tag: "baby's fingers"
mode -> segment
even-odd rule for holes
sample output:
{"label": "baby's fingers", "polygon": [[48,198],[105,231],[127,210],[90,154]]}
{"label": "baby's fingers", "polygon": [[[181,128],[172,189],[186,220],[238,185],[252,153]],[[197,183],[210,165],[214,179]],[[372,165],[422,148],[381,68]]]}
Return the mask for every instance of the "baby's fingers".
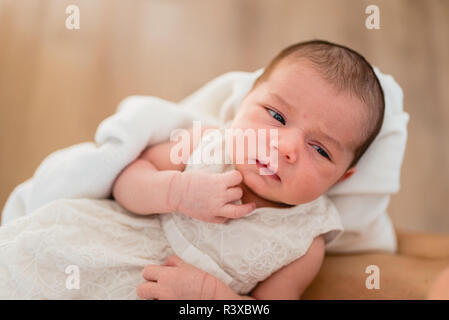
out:
{"label": "baby's fingers", "polygon": [[243,190],[239,187],[232,187],[234,188],[230,188],[225,191],[225,197],[226,203],[235,201],[241,199],[241,198],[243,194]]}
{"label": "baby's fingers", "polygon": [[241,205],[230,204],[228,203],[222,207],[220,214],[222,216],[234,219],[240,218],[248,214],[253,211],[256,207],[255,203],[249,203]]}
{"label": "baby's fingers", "polygon": [[226,186],[229,187],[237,185],[241,183],[243,178],[240,172],[236,170],[232,170],[222,174],[222,178]]}

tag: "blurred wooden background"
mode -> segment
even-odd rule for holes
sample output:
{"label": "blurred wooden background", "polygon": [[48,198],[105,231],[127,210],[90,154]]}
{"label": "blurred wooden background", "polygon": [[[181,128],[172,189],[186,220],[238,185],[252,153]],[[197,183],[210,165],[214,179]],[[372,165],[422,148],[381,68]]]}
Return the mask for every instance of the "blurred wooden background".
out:
{"label": "blurred wooden background", "polygon": [[[449,43],[449,0],[364,1],[234,0],[144,0],[126,1],[104,0],[0,0],[0,208],[13,188],[31,176],[38,165],[49,153],[76,143],[91,140],[100,121],[114,112],[119,101],[130,94],[153,95],[176,102],[218,75],[233,70],[253,71],[263,66],[282,48],[297,41],[319,38],[344,44],[360,52],[385,73],[392,74],[402,87],[405,95],[405,110],[410,114],[409,135],[401,179],[401,191],[392,197],[389,212],[397,228],[408,230],[449,233]],[[372,3],[380,7],[381,30],[368,30],[365,26],[365,8]],[[65,29],[66,6],[74,4],[80,8],[80,30]]]}

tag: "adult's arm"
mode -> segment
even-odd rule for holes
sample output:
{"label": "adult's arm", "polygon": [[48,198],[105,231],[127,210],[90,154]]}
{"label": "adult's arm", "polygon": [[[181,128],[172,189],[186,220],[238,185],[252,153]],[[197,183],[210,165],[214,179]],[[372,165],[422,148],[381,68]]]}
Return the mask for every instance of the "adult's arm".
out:
{"label": "adult's arm", "polygon": [[[306,290],[303,296],[304,299],[426,299],[431,286],[442,271],[449,267],[449,236],[418,233],[403,232],[398,231],[398,250],[397,254],[378,252],[350,254],[326,255],[321,270],[310,286]],[[371,265],[379,266],[380,289],[368,289],[365,284],[370,274],[366,273],[366,268]]]}

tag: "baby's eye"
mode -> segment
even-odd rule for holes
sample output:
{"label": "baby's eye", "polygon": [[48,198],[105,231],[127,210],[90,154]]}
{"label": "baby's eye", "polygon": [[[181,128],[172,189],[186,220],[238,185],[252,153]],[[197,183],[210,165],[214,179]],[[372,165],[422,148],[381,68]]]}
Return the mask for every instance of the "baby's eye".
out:
{"label": "baby's eye", "polygon": [[284,120],[283,116],[276,112],[270,109],[267,109],[268,111],[271,115],[271,116],[280,122],[284,125],[285,125],[285,118]]}
{"label": "baby's eye", "polygon": [[319,154],[326,158],[330,160],[330,158],[328,154],[327,154],[325,150],[320,147],[316,145],[312,145],[317,151]]}

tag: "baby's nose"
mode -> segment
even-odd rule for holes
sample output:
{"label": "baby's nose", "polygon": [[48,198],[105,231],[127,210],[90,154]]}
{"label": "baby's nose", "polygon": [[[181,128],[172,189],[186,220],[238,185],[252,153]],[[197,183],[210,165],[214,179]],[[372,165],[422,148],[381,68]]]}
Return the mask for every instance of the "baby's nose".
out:
{"label": "baby's nose", "polygon": [[278,143],[278,148],[279,156],[289,163],[293,163],[297,161],[297,157],[298,151],[297,144],[295,143],[295,139],[290,140],[286,139],[280,139]]}
{"label": "baby's nose", "polygon": [[284,156],[287,162],[291,163],[295,163],[297,159],[296,152],[294,148],[286,147],[282,153]]}

